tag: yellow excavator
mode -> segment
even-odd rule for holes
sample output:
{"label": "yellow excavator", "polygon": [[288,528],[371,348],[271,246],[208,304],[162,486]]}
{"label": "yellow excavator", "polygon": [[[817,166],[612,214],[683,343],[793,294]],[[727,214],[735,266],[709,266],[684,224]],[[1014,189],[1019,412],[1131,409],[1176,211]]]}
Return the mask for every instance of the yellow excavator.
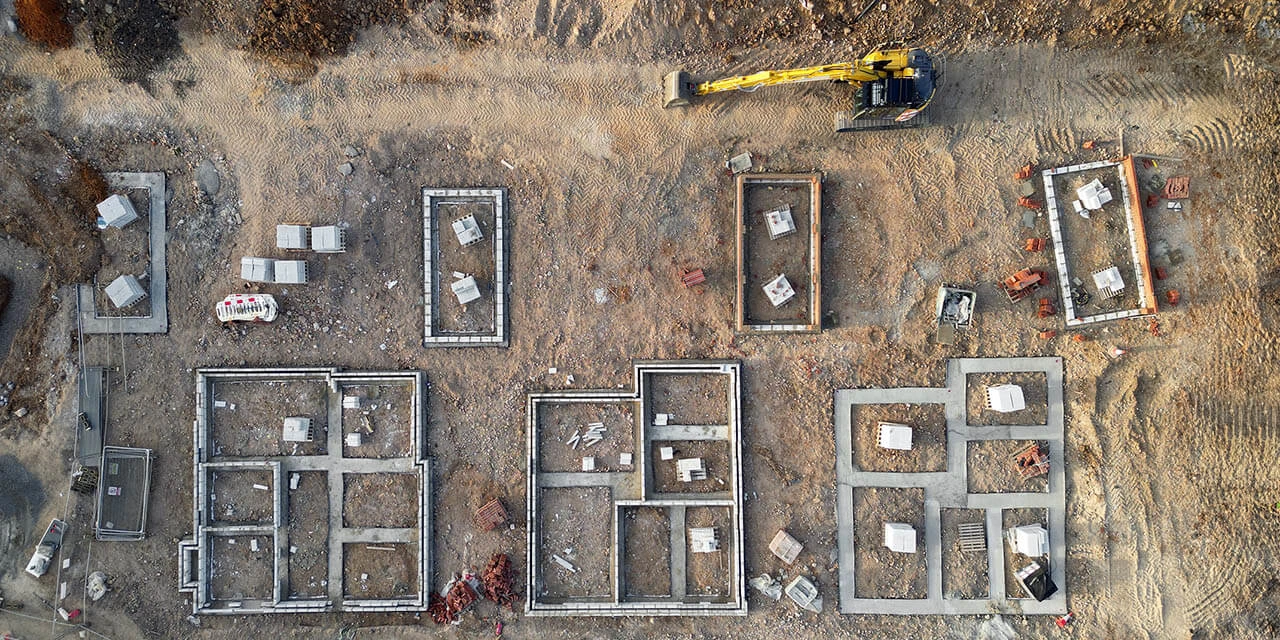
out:
{"label": "yellow excavator", "polygon": [[900,128],[921,126],[928,119],[919,117],[934,97],[939,77],[932,56],[920,48],[879,48],[858,61],[784,70],[772,70],[696,83],[682,70],[671,72],[664,79],[664,108],[687,106],[693,98],[732,90],[750,92],[765,86],[821,81],[844,82],[857,87],[852,109],[839,111],[835,118],[835,132]]}

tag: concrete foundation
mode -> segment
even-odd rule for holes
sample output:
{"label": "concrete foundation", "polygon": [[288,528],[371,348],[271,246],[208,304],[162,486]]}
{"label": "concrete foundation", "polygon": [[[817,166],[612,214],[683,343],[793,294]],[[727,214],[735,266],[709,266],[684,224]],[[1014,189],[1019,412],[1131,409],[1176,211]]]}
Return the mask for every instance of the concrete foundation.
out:
{"label": "concrete foundation", "polygon": [[[507,213],[507,193],[505,188],[452,189],[424,188],[422,192],[423,201],[424,261],[424,347],[453,347],[482,346],[505,347],[509,344],[507,303],[508,271],[506,223]],[[439,207],[443,204],[460,204],[483,203],[491,206],[494,219],[493,229],[486,229],[487,235],[467,244],[480,251],[490,242],[492,249],[492,279],[484,285],[489,289],[488,298],[475,303],[492,305],[492,327],[466,331],[445,329],[440,323],[442,286],[447,295],[453,295],[447,290],[454,267],[441,261],[441,244],[458,241],[453,233],[439,234]]]}
{"label": "concrete foundation", "polygon": [[[1065,311],[1067,327],[1074,327],[1118,319],[1154,315],[1159,309],[1154,291],[1152,271],[1150,267],[1145,226],[1142,215],[1142,203],[1138,187],[1133,155],[1117,161],[1102,161],[1044,170],[1042,173],[1061,298]],[[1053,185],[1054,176],[1106,168],[1115,168],[1121,186],[1133,271],[1134,285],[1139,291],[1139,307],[1094,315],[1082,315],[1071,295],[1072,275],[1066,253],[1066,240],[1061,221],[1065,200],[1060,201]],[[1075,215],[1067,209],[1065,215]]]}
{"label": "concrete foundation", "polygon": [[127,317],[99,316],[96,308],[95,285],[82,284],[77,287],[78,310],[81,331],[88,334],[113,333],[145,334],[152,333],[167,333],[168,327],[167,304],[167,234],[165,173],[112,172],[104,175],[111,190],[130,189],[147,189],[150,205],[148,214],[149,232],[149,262],[148,295],[150,303],[149,313],[145,316]]}
{"label": "concrete foundation", "polygon": [[[736,175],[735,223],[736,227],[736,292],[735,327],[739,333],[819,333],[822,327],[821,284],[821,247],[822,173],[790,174],[742,174]],[[804,186],[808,189],[807,203],[809,210],[807,228],[799,229],[807,241],[807,274],[790,274],[794,278],[805,275],[804,288],[807,292],[807,308],[801,321],[769,321],[751,317],[747,297],[756,293],[754,289],[759,283],[748,282],[748,263],[753,247],[763,242],[778,241],[778,236],[766,240],[749,238],[747,217],[761,214],[748,206],[746,192],[749,185]],[[757,225],[764,225],[763,221],[757,221]],[[788,208],[788,219],[792,216]]]}
{"label": "concrete foundation", "polygon": [[[326,368],[304,369],[201,369],[197,371],[193,469],[195,484],[193,503],[194,536],[179,544],[180,590],[192,593],[193,614],[226,614],[297,613],[333,611],[396,612],[419,612],[427,609],[432,569],[431,460],[425,456],[425,375],[416,371],[359,373]],[[211,434],[215,411],[232,411],[215,405],[218,383],[264,383],[299,380],[321,381],[327,385],[327,425],[325,453],[314,455],[291,455],[224,458]],[[384,458],[344,458],[342,385],[407,385],[411,390],[410,424],[378,427],[410,429],[411,451],[407,456]],[[291,532],[287,514],[291,491],[289,479],[294,472],[325,472],[328,486],[327,560],[325,596],[293,599],[289,596],[290,536],[306,534]],[[343,593],[344,546],[354,543],[385,544],[402,543],[416,548],[416,590],[410,596],[387,599],[352,598]],[[344,474],[401,473],[417,474],[416,495],[381,497],[416,502],[415,527],[348,527],[344,525]],[[221,536],[254,536],[272,537],[272,592],[270,597],[232,600],[216,598],[211,586],[217,560],[212,539]],[[230,525],[217,522],[210,511],[211,493],[208,470],[236,468],[266,470],[271,474],[272,516],[268,523]],[[263,413],[262,419],[276,424],[282,416]],[[238,407],[239,412],[254,408]]]}
{"label": "concrete foundation", "polygon": [[[1067,613],[1065,462],[1064,448],[1063,367],[1062,358],[972,358],[948,360],[946,388],[915,388],[838,390],[835,394],[835,434],[837,458],[837,516],[841,614],[948,614],[983,615],[992,613],[1045,614],[1061,615]],[[854,510],[853,492],[856,487],[921,487],[924,494],[927,597],[922,599],[865,598],[857,595],[854,532],[858,515]],[[865,472],[854,467],[852,405],[945,403],[947,428],[947,471],[924,473]],[[974,426],[966,423],[966,376],[975,373],[1044,371],[1048,387],[1048,426]],[[1047,440],[1050,460],[1048,493],[968,494],[967,442],[998,439]],[[1025,507],[1044,508],[1048,513],[1050,575],[1060,591],[1042,602],[1006,593],[1001,510]],[[941,509],[953,507],[986,510],[986,526],[989,581],[989,597],[978,599],[949,598],[943,595]]]}
{"label": "concrete foundation", "polygon": [[[527,398],[528,468],[528,557],[526,614],[534,616],[624,616],[745,615],[747,611],[743,549],[742,503],[740,366],[737,362],[709,361],[634,362],[634,392],[599,391],[559,391],[532,393]],[[610,592],[607,597],[546,597],[543,572],[554,568],[547,562],[556,549],[544,549],[542,512],[538,501],[541,490],[560,487],[603,487],[609,489],[611,509],[596,515],[611,522],[611,548],[590,551],[609,554]],[[631,470],[614,472],[547,472],[540,470],[540,430],[554,426],[541,424],[539,417],[544,406],[572,404],[631,403],[639,408],[634,412],[636,449]],[[669,549],[670,589],[666,595],[629,596],[626,584],[624,509],[634,506],[665,510],[670,529]],[[657,374],[685,374],[728,378],[727,414],[716,420],[725,424],[654,426],[654,410],[650,401],[650,377]],[[653,464],[675,465],[675,461],[654,461],[649,453],[654,443],[670,439],[686,441],[722,441],[729,449],[728,468],[710,469],[724,484],[723,490],[698,493],[658,493],[652,488]],[[717,531],[723,553],[730,554],[726,562],[728,594],[713,597],[689,592],[687,587],[689,555],[686,516],[689,508],[714,507],[729,510],[729,530]],[[550,446],[565,446],[558,439]]]}

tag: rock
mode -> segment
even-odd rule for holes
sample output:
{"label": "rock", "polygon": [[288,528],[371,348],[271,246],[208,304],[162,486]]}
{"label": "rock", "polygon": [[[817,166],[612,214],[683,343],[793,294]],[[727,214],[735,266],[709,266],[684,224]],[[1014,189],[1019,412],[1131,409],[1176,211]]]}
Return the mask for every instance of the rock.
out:
{"label": "rock", "polygon": [[352,163],[348,162],[342,164],[338,166],[338,170],[342,175],[347,176],[352,175],[354,167]]}
{"label": "rock", "polygon": [[199,164],[195,172],[195,180],[197,185],[201,192],[208,196],[214,196],[220,191],[220,176],[215,166],[210,160],[206,159]]}
{"label": "rock", "polygon": [[359,149],[352,145],[348,145],[344,147],[343,153],[346,157],[351,158],[357,157],[360,153]]}

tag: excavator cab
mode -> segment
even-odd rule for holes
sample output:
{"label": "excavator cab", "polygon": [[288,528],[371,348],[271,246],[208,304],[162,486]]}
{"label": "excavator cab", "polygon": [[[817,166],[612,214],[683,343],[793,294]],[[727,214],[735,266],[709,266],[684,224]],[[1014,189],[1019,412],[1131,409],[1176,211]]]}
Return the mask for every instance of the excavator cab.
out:
{"label": "excavator cab", "polygon": [[926,52],[920,49],[912,49],[908,55],[908,66],[915,72],[910,76],[896,76],[892,75],[861,83],[854,95],[853,109],[837,113],[834,127],[836,132],[915,127],[925,124],[928,120],[920,115],[932,98],[936,90],[937,76],[932,60]]}

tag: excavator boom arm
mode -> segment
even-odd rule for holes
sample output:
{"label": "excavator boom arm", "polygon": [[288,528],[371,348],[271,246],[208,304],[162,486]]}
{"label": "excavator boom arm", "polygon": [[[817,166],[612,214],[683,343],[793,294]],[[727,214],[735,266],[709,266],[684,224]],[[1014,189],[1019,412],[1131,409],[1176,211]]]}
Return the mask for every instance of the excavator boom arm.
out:
{"label": "excavator boom arm", "polygon": [[900,77],[911,77],[915,72],[908,64],[909,49],[875,51],[859,61],[851,63],[839,63],[809,67],[781,70],[768,70],[745,75],[719,79],[700,83],[693,90],[694,95],[699,96],[726,91],[736,90],[751,91],[763,86],[767,86],[827,80],[850,83],[868,82],[892,75]]}

